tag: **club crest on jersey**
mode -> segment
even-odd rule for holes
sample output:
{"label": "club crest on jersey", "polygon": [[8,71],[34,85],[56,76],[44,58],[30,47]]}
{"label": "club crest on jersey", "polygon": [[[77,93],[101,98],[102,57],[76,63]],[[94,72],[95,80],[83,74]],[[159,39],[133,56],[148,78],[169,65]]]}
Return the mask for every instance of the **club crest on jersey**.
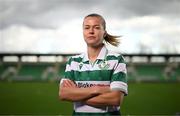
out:
{"label": "club crest on jersey", "polygon": [[104,61],[100,62],[98,66],[99,66],[99,68],[103,70],[107,70],[109,67],[110,66],[107,61]]}

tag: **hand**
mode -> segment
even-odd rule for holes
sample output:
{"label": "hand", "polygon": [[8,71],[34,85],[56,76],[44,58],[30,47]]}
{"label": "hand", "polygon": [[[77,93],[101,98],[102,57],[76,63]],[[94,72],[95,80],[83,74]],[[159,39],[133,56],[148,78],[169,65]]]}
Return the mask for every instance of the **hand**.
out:
{"label": "hand", "polygon": [[95,94],[101,94],[105,93],[110,92],[110,87],[107,85],[95,85],[89,88],[93,90]]}
{"label": "hand", "polygon": [[62,86],[65,87],[75,87],[76,88],[77,87],[75,83],[73,81],[66,79],[67,80],[63,80]]}

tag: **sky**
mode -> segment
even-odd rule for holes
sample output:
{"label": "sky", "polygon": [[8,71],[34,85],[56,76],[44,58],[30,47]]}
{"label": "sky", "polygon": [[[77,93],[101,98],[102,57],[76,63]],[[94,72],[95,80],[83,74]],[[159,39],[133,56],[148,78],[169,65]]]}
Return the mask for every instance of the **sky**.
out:
{"label": "sky", "polygon": [[0,0],[0,52],[21,53],[80,53],[86,51],[86,45],[83,38],[82,30],[82,26],[83,18],[87,15],[91,13],[97,13],[101,15],[105,18],[107,26],[107,32],[113,35],[119,35],[123,37],[120,38],[120,43],[119,47],[114,47],[110,45],[107,45],[108,49],[123,53],[151,53],[155,54],[162,53],[176,53],[180,54],[180,0]]}

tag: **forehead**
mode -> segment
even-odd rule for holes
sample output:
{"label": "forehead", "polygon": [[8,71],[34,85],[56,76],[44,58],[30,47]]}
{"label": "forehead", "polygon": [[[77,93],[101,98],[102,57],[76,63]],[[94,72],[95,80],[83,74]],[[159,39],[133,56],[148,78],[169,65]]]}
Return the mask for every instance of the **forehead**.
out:
{"label": "forehead", "polygon": [[82,24],[87,25],[94,25],[92,24],[97,25],[101,25],[102,23],[102,19],[99,17],[87,17],[84,19],[84,23]]}

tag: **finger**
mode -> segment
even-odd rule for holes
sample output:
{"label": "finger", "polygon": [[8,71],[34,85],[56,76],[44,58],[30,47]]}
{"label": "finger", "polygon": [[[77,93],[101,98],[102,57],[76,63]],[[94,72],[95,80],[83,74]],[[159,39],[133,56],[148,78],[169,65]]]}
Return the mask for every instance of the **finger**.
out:
{"label": "finger", "polygon": [[73,81],[69,80],[68,79],[68,83],[73,87],[76,87],[76,85]]}
{"label": "finger", "polygon": [[60,87],[65,87],[65,83],[63,82],[66,80],[61,80]]}
{"label": "finger", "polygon": [[68,87],[68,85],[65,81],[60,85],[63,87]]}
{"label": "finger", "polygon": [[65,87],[72,87],[68,80],[65,80],[64,83]]}

